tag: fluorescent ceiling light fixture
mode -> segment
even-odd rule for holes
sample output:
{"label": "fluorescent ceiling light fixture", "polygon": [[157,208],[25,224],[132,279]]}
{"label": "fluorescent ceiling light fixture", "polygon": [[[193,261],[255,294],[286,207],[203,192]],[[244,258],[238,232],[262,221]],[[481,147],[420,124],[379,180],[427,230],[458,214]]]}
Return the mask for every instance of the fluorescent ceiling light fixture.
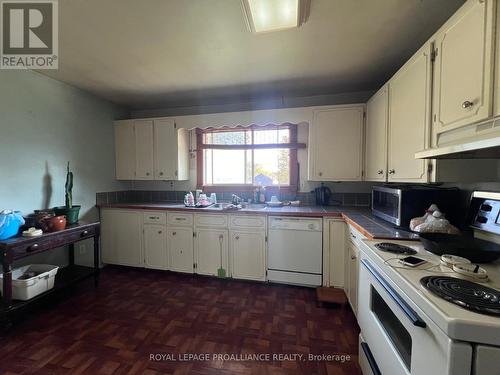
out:
{"label": "fluorescent ceiling light fixture", "polygon": [[298,27],[306,20],[309,10],[310,0],[242,0],[242,5],[247,25],[251,31],[256,33],[265,32],[277,31],[291,28]]}

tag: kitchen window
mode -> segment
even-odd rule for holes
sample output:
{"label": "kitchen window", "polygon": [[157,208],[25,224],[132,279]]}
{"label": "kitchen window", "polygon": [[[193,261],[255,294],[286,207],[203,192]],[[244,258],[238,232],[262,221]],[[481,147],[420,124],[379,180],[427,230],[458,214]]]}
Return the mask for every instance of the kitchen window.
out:
{"label": "kitchen window", "polygon": [[297,125],[292,124],[253,126],[246,127],[197,129],[197,160],[198,188],[208,188],[213,191],[237,190],[251,190],[258,186],[274,187],[295,192],[297,188],[298,171],[297,158],[297,150],[306,146],[297,142]]}

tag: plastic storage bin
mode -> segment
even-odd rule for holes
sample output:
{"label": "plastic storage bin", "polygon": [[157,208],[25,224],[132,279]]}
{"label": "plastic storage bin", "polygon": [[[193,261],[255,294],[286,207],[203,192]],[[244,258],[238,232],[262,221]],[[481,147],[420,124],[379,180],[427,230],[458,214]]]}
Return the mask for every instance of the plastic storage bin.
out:
{"label": "plastic storage bin", "polygon": [[[59,267],[54,265],[32,264],[33,265],[28,265],[12,270],[12,298],[16,300],[21,300],[26,301],[53,288],[56,275]],[[27,272],[34,272],[39,275],[26,279],[18,279]],[[3,281],[3,274],[0,274],[0,281]],[[3,296],[3,283],[1,288]]]}

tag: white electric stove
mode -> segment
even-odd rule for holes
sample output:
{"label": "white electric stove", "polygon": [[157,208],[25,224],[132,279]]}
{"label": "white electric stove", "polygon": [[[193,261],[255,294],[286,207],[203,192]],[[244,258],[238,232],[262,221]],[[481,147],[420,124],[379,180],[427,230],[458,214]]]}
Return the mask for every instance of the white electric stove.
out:
{"label": "white electric stove", "polygon": [[[489,275],[487,280],[481,280],[455,272],[450,265],[444,265],[439,256],[426,251],[421,243],[416,241],[365,241],[360,250],[358,305],[358,320],[361,328],[360,345],[360,363],[364,373],[383,374],[426,374],[481,375],[500,374],[500,261],[479,265]],[[414,268],[403,265],[398,260],[410,255],[424,259],[427,263]],[[408,249],[410,254],[388,252],[386,247],[401,251]],[[496,195],[498,203],[500,209],[500,195]],[[393,245],[379,245],[384,242],[389,242]]]}

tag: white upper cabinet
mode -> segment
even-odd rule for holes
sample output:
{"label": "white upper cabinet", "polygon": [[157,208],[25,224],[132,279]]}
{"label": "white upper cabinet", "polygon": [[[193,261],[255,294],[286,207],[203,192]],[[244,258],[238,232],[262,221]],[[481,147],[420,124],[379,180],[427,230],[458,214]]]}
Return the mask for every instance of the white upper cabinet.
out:
{"label": "white upper cabinet", "polygon": [[318,181],[360,181],[362,177],[363,131],[364,105],[356,106],[340,106],[329,109],[314,110],[312,122],[309,127],[309,180]]}
{"label": "white upper cabinet", "polygon": [[435,37],[435,49],[436,57],[434,73],[434,80],[433,127],[436,134],[455,129],[486,118],[490,116],[492,104],[493,32],[494,0],[469,0],[457,12],[443,27]]}
{"label": "white upper cabinet", "polygon": [[189,180],[189,133],[187,129],[177,129],[173,118],[150,120],[131,120],[115,122],[116,178],[121,180]]}
{"label": "white upper cabinet", "polygon": [[388,119],[388,88],[386,84],[367,102],[366,119],[366,135],[365,158],[366,162],[365,175],[365,180],[370,181],[386,181],[387,173],[387,141]]}
{"label": "white upper cabinet", "polygon": [[157,120],[154,125],[154,138],[155,162],[155,179],[166,180],[175,180],[177,173],[177,154],[178,150],[176,138],[176,134],[175,121],[172,119],[163,119],[161,120]]}
{"label": "white upper cabinet", "polygon": [[389,82],[389,120],[388,153],[388,181],[399,182],[428,182],[427,161],[414,158],[415,153],[427,147],[430,141],[430,115],[431,93],[431,45],[427,44],[408,61],[395,75]]}
{"label": "white upper cabinet", "polygon": [[116,121],[114,125],[115,141],[116,174],[116,179],[121,180],[131,180],[135,179],[135,141],[134,124],[132,120],[126,120],[122,121]]}
{"label": "white upper cabinet", "polygon": [[153,121],[134,121],[135,133],[135,143],[136,165],[136,170],[135,179],[140,180],[154,180],[153,165],[154,160],[153,139]]}

